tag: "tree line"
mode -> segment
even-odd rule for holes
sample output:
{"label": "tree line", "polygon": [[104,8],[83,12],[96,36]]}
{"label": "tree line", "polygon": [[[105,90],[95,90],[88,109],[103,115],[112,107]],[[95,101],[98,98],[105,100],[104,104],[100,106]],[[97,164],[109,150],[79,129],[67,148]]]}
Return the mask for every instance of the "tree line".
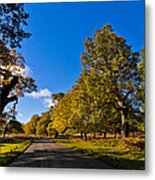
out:
{"label": "tree line", "polygon": [[[128,45],[125,39],[114,32],[111,25],[107,24],[101,29],[95,32],[92,37],[88,37],[84,43],[85,51],[82,53],[81,58],[82,72],[72,89],[58,99],[58,104],[50,110],[47,114],[42,116],[40,121],[38,121],[37,128],[41,124],[46,126],[46,134],[50,134],[55,130],[63,134],[67,129],[71,129],[75,132],[81,133],[81,137],[87,138],[87,134],[90,133],[95,137],[97,133],[103,133],[105,138],[107,133],[114,134],[115,138],[118,133],[122,138],[129,137],[130,132],[140,132],[144,135],[145,95],[145,77],[144,64],[145,66],[144,57],[144,49],[139,52],[132,52],[132,46]],[[45,122],[44,118],[48,115],[49,116]],[[37,129],[37,135],[41,130]]]}
{"label": "tree line", "polygon": [[[39,134],[50,135],[53,133],[57,134],[66,132],[66,130],[72,130],[75,132],[81,133],[81,137],[87,138],[87,134],[90,133],[95,137],[97,133],[103,133],[106,138],[106,133],[111,133],[115,135],[120,134],[122,138],[130,136],[130,132],[140,132],[144,134],[145,102],[145,59],[144,48],[139,52],[134,52],[131,45],[128,45],[124,37],[119,36],[113,31],[112,26],[108,24],[93,34],[92,37],[88,37],[84,43],[84,47],[85,49],[81,56],[81,64],[82,68],[80,76],[74,85],[66,94],[62,93],[54,94],[52,98],[57,102],[55,106],[50,108],[49,111],[44,113],[40,116],[36,115],[24,126],[24,129],[27,134]],[[14,132],[8,129],[13,128],[20,130],[23,129],[22,125],[16,121],[16,107],[18,103],[18,98],[24,96],[25,92],[29,93],[36,90],[37,87],[33,78],[25,74],[25,59],[20,53],[21,44],[23,40],[28,38],[32,35],[25,31],[24,27],[28,25],[27,21],[30,15],[24,10],[24,4],[0,4],[0,20],[1,24],[0,33],[1,34],[0,39],[0,131],[5,135],[6,131]],[[36,119],[37,123],[33,120]],[[33,126],[35,127],[33,131]]]}

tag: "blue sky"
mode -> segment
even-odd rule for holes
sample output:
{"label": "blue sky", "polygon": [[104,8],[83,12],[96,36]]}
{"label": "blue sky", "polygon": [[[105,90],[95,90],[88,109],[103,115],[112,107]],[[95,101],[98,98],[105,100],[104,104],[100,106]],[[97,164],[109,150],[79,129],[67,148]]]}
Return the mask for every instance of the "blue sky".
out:
{"label": "blue sky", "polygon": [[27,96],[19,99],[18,110],[19,114],[18,119],[22,122],[27,122],[33,114],[44,112],[48,109],[47,106],[48,105],[51,93],[56,93],[61,91],[66,92],[74,85],[80,74],[81,70],[80,62],[81,62],[80,56],[84,50],[83,44],[87,36],[91,36],[96,30],[102,28],[103,25],[108,24],[112,24],[114,30],[119,36],[124,36],[128,43],[132,45],[134,51],[139,51],[144,45],[144,1],[109,2],[93,2],[85,3],[87,2],[77,3],[41,3],[25,4],[25,9],[30,14],[30,18],[28,21],[29,25],[26,29],[33,34],[28,40],[24,40],[20,52],[25,58],[29,73],[33,76],[38,86],[38,93]]}

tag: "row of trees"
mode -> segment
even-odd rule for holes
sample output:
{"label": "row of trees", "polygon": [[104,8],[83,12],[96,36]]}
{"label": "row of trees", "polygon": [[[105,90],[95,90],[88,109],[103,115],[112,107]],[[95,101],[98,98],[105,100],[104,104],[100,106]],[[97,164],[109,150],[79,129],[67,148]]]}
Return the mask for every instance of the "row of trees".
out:
{"label": "row of trees", "polygon": [[48,132],[48,128],[47,130],[48,125],[50,122],[50,112],[45,112],[47,113],[44,113],[40,116],[36,114],[32,116],[32,117],[29,122],[24,125],[24,130],[27,135],[46,135],[50,134]]}
{"label": "row of trees", "polygon": [[78,133],[82,131],[87,139],[87,133],[94,133],[94,138],[96,132],[104,132],[105,137],[107,132],[113,133],[116,135],[117,131],[121,134],[122,138],[128,137],[130,131],[139,131],[144,132],[144,102],[145,98],[144,81],[144,49],[141,50],[141,53],[136,52],[132,52],[132,47],[127,44],[125,39],[113,32],[111,25],[105,25],[101,30],[97,30],[93,36],[94,37],[88,37],[84,43],[85,51],[81,56],[82,60],[82,72],[77,82],[69,92],[60,100],[58,104],[53,110],[51,118],[52,127],[60,132],[64,132],[66,129],[71,128],[76,129]]}
{"label": "row of trees", "polygon": [[60,93],[53,95],[53,99],[57,100],[56,106],[52,108],[46,113],[45,113],[39,118],[38,116],[34,116],[28,124],[26,124],[25,129],[28,134],[42,134],[51,135],[54,131],[58,131],[60,133],[64,133],[67,129],[71,129],[75,132],[81,132],[81,136],[87,138],[87,133],[92,133],[95,138],[96,133],[104,133],[105,138],[107,132],[116,135],[118,132],[122,138],[129,136],[129,132],[144,132],[144,102],[145,98],[144,79],[144,49],[142,49],[140,53],[136,52],[132,52],[132,48],[127,44],[125,39],[113,32],[111,25],[106,25],[100,30],[96,31],[93,37],[88,37],[84,43],[85,51],[81,56],[82,60],[82,72],[76,83],[69,92],[68,91],[65,95]]}
{"label": "row of trees", "polygon": [[[25,134],[30,135],[46,135],[44,136],[55,134],[56,130],[53,127],[51,120],[53,111],[53,107],[51,107],[48,111],[43,113],[39,116],[38,114],[33,115],[31,118],[23,127]],[[53,102],[56,102],[53,104],[57,105],[58,102],[62,97],[63,99],[64,93],[60,92],[60,93],[53,94],[52,96]]]}

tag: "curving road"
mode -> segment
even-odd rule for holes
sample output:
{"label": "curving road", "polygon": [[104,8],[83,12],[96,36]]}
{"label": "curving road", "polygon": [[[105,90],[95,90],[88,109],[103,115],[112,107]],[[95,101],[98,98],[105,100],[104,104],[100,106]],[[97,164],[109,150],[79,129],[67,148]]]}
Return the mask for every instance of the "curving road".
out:
{"label": "curving road", "polygon": [[108,165],[89,156],[87,156],[72,149],[66,148],[65,146],[58,144],[45,140],[43,140],[32,143],[32,145],[27,148],[27,150],[16,159],[14,160],[15,161],[8,166],[13,167],[34,167],[53,168],[84,168],[89,169],[87,168],[96,169],[111,169],[113,168]]}

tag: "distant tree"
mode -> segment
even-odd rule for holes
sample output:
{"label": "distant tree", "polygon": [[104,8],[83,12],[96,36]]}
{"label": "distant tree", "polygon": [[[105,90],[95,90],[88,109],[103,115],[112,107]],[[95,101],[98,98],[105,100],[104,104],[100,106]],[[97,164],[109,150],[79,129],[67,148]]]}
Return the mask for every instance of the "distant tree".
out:
{"label": "distant tree", "polygon": [[65,93],[61,92],[57,93],[52,94],[52,99],[54,102],[54,106],[50,109],[51,115],[50,122],[47,128],[48,134],[50,135],[54,134],[54,138],[57,138],[59,133],[58,133],[57,129],[53,128],[53,115],[52,117],[53,111],[58,104],[59,101],[64,97]]}
{"label": "distant tree", "polygon": [[50,122],[48,124],[47,128],[46,128],[48,136],[50,136],[54,135],[55,131],[55,129],[53,127],[53,122],[50,117]]}
{"label": "distant tree", "polygon": [[61,98],[64,98],[62,97],[66,94],[62,92],[58,92],[60,93],[56,93],[52,94],[52,99],[55,100],[59,101]]}
{"label": "distant tree", "polygon": [[38,122],[37,123],[36,130],[36,134],[39,135],[48,135],[48,124],[49,124],[51,120],[50,121],[51,117],[51,116],[49,112],[45,112],[47,113],[43,113],[40,118]]}
{"label": "distant tree", "polygon": [[22,133],[23,135],[24,132],[23,127],[21,126],[23,126],[19,121],[15,120],[11,120],[8,124],[8,125],[7,129],[8,133],[15,134],[21,134]]}
{"label": "distant tree", "polygon": [[33,115],[29,122],[28,122],[24,125],[24,129],[25,133],[30,135],[33,134],[35,135],[36,133],[37,128],[37,124],[40,119],[39,115],[35,114],[36,115]]}
{"label": "distant tree", "polygon": [[52,120],[52,128],[56,129],[59,133],[64,133],[69,127],[70,129],[71,121],[70,123],[70,118],[72,113],[71,112],[71,106],[70,108],[71,101],[71,97],[70,93],[66,93],[68,94],[65,94],[63,98],[60,99],[58,105],[53,109],[52,118],[51,116]]}

